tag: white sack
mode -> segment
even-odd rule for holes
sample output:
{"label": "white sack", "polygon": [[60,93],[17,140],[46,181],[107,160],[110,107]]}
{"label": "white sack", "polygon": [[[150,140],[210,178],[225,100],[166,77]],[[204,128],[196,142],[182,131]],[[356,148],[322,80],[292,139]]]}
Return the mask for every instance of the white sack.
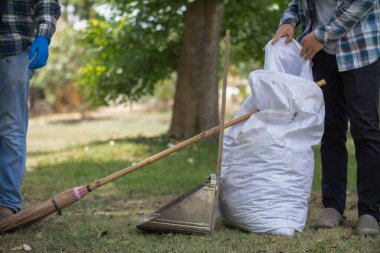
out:
{"label": "white sack", "polygon": [[[223,157],[219,204],[221,219],[227,224],[251,232],[265,232],[274,234],[293,235],[295,231],[302,231],[305,226],[307,214],[308,200],[311,190],[314,166],[314,157],[312,146],[318,144],[322,136],[324,120],[324,103],[321,89],[312,81],[293,75],[280,72],[261,70],[252,72],[249,77],[249,83],[252,94],[243,104],[236,116],[237,117],[252,111],[256,108],[260,110],[246,121],[231,127],[225,135]],[[295,55],[299,52],[299,48],[295,47],[293,42],[289,47],[277,46],[266,47],[266,69],[276,69],[273,64],[281,67],[280,62],[267,53],[281,55],[286,58],[284,50],[292,50],[291,54]],[[298,67],[298,73],[311,73],[309,63],[304,61],[303,64],[293,64]]]}
{"label": "white sack", "polygon": [[265,61],[264,70],[287,73],[294,75],[305,78],[312,81],[313,78],[310,61],[305,61],[300,55],[301,47],[297,41],[293,40],[293,42],[285,45],[286,38],[281,38],[275,45],[271,45],[271,40],[265,47]]}

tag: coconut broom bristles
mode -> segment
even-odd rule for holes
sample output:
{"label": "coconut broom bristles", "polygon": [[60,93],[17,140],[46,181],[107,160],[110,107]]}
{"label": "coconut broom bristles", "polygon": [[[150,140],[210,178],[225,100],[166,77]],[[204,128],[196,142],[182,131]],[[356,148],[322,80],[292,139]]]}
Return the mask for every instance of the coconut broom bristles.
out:
{"label": "coconut broom bristles", "polygon": [[[220,126],[216,126],[176,145],[170,148],[152,156],[134,165],[119,171],[111,175],[86,186],[76,187],[68,190],[57,195],[51,199],[30,208],[8,217],[0,221],[0,233],[12,231],[18,228],[32,224],[56,212],[61,213],[61,210],[73,204],[83,198],[85,195],[93,190],[119,178],[136,170],[152,163],[165,157],[190,145],[199,141],[207,138],[219,132],[220,130]],[[225,123],[224,128],[227,128],[231,126],[244,121],[251,117],[254,114],[258,112],[258,110],[254,110],[253,112],[249,113]],[[322,86],[326,84],[324,80],[318,81],[317,85]]]}
{"label": "coconut broom bristles", "polygon": [[88,192],[87,187],[77,187],[66,191],[59,194],[53,198],[31,208],[24,210],[5,219],[0,221],[0,232],[4,232],[11,231],[20,227],[30,225],[46,217],[55,212],[58,212],[60,215],[62,209],[71,205],[79,200],[85,196]]}

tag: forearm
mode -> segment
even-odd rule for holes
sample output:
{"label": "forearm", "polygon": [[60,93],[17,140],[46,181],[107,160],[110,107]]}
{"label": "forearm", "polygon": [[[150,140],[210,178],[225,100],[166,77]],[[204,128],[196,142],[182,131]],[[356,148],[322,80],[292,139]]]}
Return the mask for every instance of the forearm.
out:
{"label": "forearm", "polygon": [[280,26],[284,24],[290,24],[294,26],[295,28],[299,23],[298,10],[299,0],[292,0],[291,4],[290,2],[288,6],[288,7],[284,12],[281,18],[280,22]]}
{"label": "forearm", "polygon": [[360,21],[374,6],[377,0],[346,0],[339,6],[335,12],[334,16],[325,24],[320,26],[314,31],[317,38],[322,44],[326,45],[328,40],[335,40],[343,36],[357,25]]}
{"label": "forearm", "polygon": [[35,3],[34,7],[35,13],[35,22],[37,25],[37,36],[41,36],[46,37],[49,41],[53,35],[55,31],[56,23],[60,15],[60,6],[57,0],[37,0]]}

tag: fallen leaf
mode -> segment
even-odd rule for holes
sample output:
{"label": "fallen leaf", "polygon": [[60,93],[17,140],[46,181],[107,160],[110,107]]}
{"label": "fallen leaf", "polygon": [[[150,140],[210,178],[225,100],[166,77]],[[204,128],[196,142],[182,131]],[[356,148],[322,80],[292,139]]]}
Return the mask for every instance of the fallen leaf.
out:
{"label": "fallen leaf", "polygon": [[24,251],[27,251],[28,252],[32,250],[32,249],[29,245],[25,244],[22,244],[24,245],[22,246]]}
{"label": "fallen leaf", "polygon": [[274,243],[278,240],[276,236],[269,236],[269,242]]}
{"label": "fallen leaf", "polygon": [[11,251],[18,251],[23,250],[23,246],[19,246],[12,248]]}

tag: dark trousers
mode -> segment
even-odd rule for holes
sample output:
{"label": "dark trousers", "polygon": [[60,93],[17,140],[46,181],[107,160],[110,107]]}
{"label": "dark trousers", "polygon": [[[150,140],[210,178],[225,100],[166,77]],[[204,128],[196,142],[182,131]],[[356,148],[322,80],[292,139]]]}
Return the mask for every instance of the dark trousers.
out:
{"label": "dark trousers", "polygon": [[380,58],[373,64],[349,71],[339,72],[336,61],[336,57],[321,51],[313,58],[313,73],[315,81],[326,79],[327,85],[322,88],[326,106],[325,129],[321,144],[322,176],[322,197],[324,206],[334,208],[343,215],[346,199],[347,167],[348,157],[346,146],[346,136],[349,120],[351,133],[354,141],[357,166],[357,188],[359,201],[358,206],[359,215],[368,214],[373,216],[380,221],[380,104]]}

